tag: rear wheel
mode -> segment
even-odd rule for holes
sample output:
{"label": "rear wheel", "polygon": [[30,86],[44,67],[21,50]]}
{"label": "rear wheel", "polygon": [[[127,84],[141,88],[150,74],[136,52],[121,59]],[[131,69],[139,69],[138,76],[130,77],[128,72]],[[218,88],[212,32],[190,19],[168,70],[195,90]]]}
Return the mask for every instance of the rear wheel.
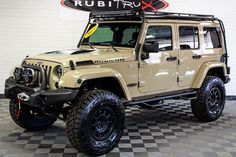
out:
{"label": "rear wheel", "polygon": [[75,106],[70,109],[67,118],[67,132],[70,143],[75,148],[79,151],[89,155],[96,156],[102,155],[107,153],[113,149],[118,143],[122,135],[124,127],[124,123],[125,115],[124,108],[119,98],[111,92],[99,90],[95,90],[89,92],[81,97],[77,102]]}
{"label": "rear wheel", "polygon": [[13,101],[10,101],[9,110],[10,110],[10,114],[14,122],[21,127],[27,130],[32,131],[36,131],[43,130],[53,125],[56,120],[56,118],[47,115],[41,114],[43,113],[38,113],[33,110],[29,107],[24,105],[22,105],[21,110],[19,116],[18,115],[18,104]]}
{"label": "rear wheel", "polygon": [[217,120],[222,114],[224,109],[225,103],[225,96],[226,98],[225,87],[223,82],[220,78],[213,76],[207,76],[202,86],[199,90],[197,95],[197,99],[193,100],[192,99],[191,105],[192,111],[196,118],[200,120],[200,121],[209,122]]}

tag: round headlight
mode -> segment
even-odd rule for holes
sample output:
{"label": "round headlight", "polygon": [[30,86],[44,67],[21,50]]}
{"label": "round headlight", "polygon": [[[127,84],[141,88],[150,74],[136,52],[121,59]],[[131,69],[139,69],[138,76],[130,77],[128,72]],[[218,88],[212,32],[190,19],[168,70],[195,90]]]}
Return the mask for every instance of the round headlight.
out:
{"label": "round headlight", "polygon": [[25,68],[27,69],[24,69],[22,76],[24,81],[26,82],[24,83],[28,83],[32,81],[33,81],[35,75],[35,71],[34,70],[30,68]]}
{"label": "round headlight", "polygon": [[14,74],[16,81],[20,81],[22,79],[23,69],[24,68],[19,67],[15,68],[14,73]]}
{"label": "round headlight", "polygon": [[55,67],[55,72],[57,76],[62,76],[63,72],[63,67],[59,65]]}

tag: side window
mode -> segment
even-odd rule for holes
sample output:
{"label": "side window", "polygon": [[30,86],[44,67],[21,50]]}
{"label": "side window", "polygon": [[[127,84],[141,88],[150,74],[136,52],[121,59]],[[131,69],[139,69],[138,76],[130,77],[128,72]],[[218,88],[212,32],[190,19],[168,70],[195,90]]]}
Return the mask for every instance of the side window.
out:
{"label": "side window", "polygon": [[222,44],[220,43],[222,43],[221,34],[221,30],[220,28],[210,27],[204,27],[203,30],[204,30],[204,34],[205,48],[207,49],[218,48],[222,48]]}
{"label": "side window", "polygon": [[152,43],[152,44],[156,42],[160,43],[159,44],[159,51],[168,51],[172,50],[172,30],[170,26],[150,26],[147,31],[146,37],[145,40],[146,43]]}
{"label": "side window", "polygon": [[188,26],[182,26],[180,27],[179,28],[179,36],[180,48],[181,50],[185,50],[198,49],[199,47],[199,34],[198,27]]}

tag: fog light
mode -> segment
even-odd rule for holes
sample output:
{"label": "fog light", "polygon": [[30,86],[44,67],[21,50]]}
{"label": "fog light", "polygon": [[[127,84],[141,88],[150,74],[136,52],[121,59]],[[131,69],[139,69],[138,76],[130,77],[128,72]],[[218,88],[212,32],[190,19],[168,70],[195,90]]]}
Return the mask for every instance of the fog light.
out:
{"label": "fog light", "polygon": [[16,81],[18,81],[22,80],[22,76],[24,69],[19,67],[18,67],[16,68],[15,69],[14,74]]}
{"label": "fog light", "polygon": [[27,69],[24,69],[22,76],[24,81],[26,82],[24,83],[28,83],[32,81],[33,81],[35,75],[35,71],[34,70],[30,68],[25,68]]}

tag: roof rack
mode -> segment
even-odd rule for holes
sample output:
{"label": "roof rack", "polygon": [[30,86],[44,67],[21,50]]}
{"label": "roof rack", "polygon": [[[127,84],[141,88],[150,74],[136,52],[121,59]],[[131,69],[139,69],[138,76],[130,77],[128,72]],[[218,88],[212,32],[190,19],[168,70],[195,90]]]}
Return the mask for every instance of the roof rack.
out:
{"label": "roof rack", "polygon": [[93,18],[100,18],[104,19],[117,18],[117,19],[122,18],[131,18],[150,19],[173,19],[190,20],[196,20],[200,21],[205,20],[217,20],[219,19],[213,16],[215,15],[208,15],[194,14],[182,13],[164,12],[147,12],[140,10],[129,10],[125,11],[105,11],[95,12],[91,13],[90,17]]}
{"label": "roof rack", "polygon": [[217,18],[212,15],[195,14],[184,13],[180,13],[166,12],[143,12],[145,18],[150,18],[167,19],[174,19],[191,20],[216,20]]}

